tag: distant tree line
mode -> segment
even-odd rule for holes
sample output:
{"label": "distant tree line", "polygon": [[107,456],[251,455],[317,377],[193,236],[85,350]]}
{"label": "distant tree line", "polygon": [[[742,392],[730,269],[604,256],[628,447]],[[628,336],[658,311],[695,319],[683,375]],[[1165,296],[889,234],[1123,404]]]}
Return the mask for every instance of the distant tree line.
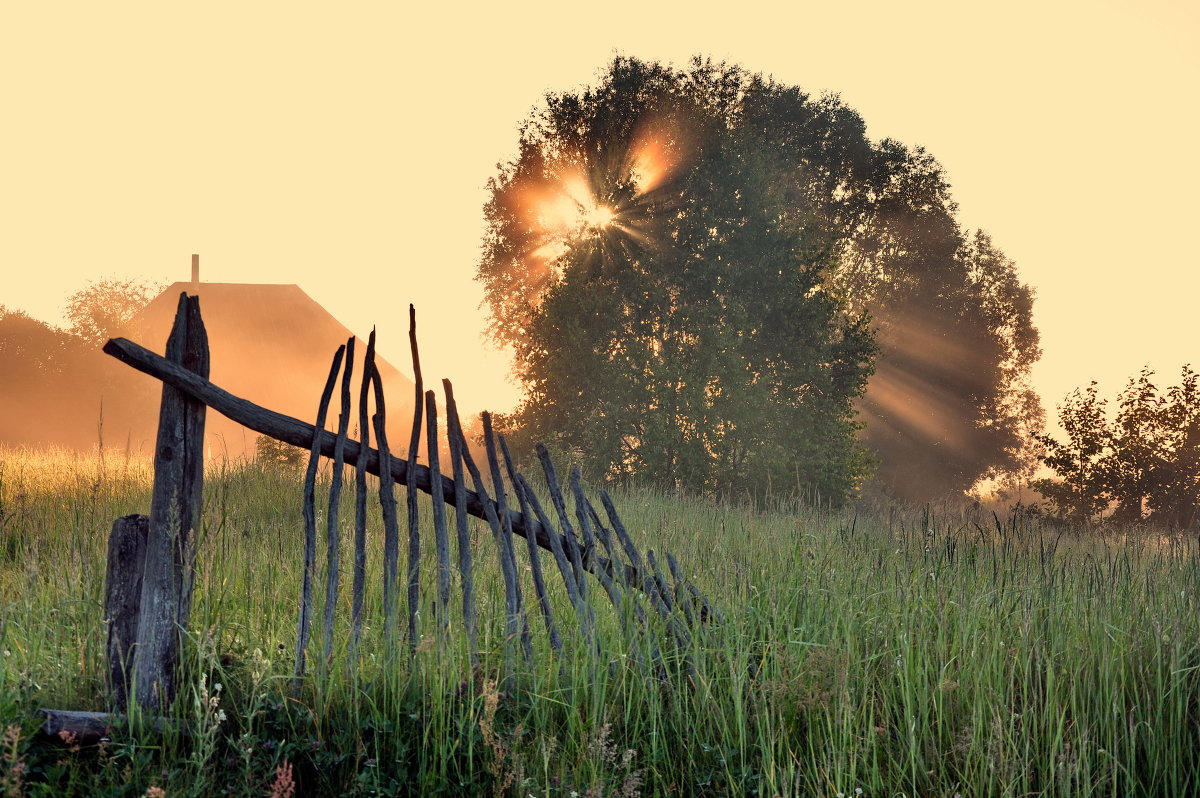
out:
{"label": "distant tree line", "polygon": [[[161,285],[136,279],[108,278],[90,282],[69,296],[64,312],[69,324],[63,329],[38,320],[21,311],[0,305],[0,442],[31,446],[51,444],[76,447],[97,444],[104,433],[102,425],[106,415],[110,428],[129,429],[131,420],[153,410],[154,392],[136,389],[150,384],[127,380],[126,369],[99,351],[104,340],[115,335],[135,333],[128,328],[138,312],[162,289]],[[125,446],[125,439],[108,443]]]}
{"label": "distant tree line", "polygon": [[1115,414],[1111,413],[1105,399],[1099,398],[1096,383],[1068,395],[1059,408],[1060,423],[1067,436],[1065,442],[1047,434],[1038,437],[1045,449],[1042,460],[1058,477],[1035,480],[1033,485],[1049,502],[1051,511],[1064,520],[1087,522],[1106,518],[1117,523],[1155,522],[1174,528],[1194,528],[1200,520],[1200,392],[1196,374],[1189,365],[1183,366],[1180,383],[1161,391],[1152,380],[1153,372],[1147,368],[1131,379],[1117,398]]}

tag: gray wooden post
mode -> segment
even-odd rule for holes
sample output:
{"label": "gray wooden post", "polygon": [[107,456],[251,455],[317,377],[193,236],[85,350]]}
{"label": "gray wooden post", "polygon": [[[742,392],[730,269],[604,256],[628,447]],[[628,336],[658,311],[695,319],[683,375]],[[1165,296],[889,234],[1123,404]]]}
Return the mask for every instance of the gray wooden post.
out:
{"label": "gray wooden post", "polygon": [[144,514],[122,516],[114,521],[109,540],[107,564],[104,614],[107,632],[108,682],[113,697],[115,710],[124,711],[128,700],[133,648],[137,636],[146,544],[148,532],[148,517]]}
{"label": "gray wooden post", "polygon": [[[147,709],[165,710],[175,696],[182,630],[187,629],[192,597],[195,534],[200,521],[203,474],[203,442],[205,405],[164,382],[155,457],[155,474],[147,537],[136,648],[133,657],[132,686],[137,703]],[[208,339],[201,318],[198,298],[182,293],[166,350],[166,358],[207,380],[209,372]]]}

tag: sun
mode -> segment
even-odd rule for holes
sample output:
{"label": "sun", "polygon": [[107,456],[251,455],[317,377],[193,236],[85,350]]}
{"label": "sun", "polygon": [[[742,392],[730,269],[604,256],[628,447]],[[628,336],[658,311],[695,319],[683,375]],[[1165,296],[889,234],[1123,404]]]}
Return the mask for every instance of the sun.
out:
{"label": "sun", "polygon": [[574,237],[603,230],[616,223],[618,212],[612,207],[601,203],[586,181],[577,175],[572,175],[559,180],[554,188],[542,194],[536,201],[536,219],[541,228],[552,235]]}
{"label": "sun", "polygon": [[590,226],[594,228],[601,229],[605,228],[612,224],[615,217],[615,212],[609,207],[602,205],[596,205],[584,215],[584,221]]}

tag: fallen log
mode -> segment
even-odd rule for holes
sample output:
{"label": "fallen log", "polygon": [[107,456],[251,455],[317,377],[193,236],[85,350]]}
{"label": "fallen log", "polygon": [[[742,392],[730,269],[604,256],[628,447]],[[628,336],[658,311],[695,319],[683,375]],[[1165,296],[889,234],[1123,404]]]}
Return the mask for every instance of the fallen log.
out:
{"label": "fallen log", "polygon": [[[110,737],[114,731],[127,728],[129,722],[126,715],[118,713],[60,710],[42,708],[36,712],[46,718],[41,730],[45,735],[58,738],[66,743],[93,744]],[[147,720],[153,730],[160,733],[165,732],[187,735],[190,731],[186,724],[179,719],[159,717]]]}

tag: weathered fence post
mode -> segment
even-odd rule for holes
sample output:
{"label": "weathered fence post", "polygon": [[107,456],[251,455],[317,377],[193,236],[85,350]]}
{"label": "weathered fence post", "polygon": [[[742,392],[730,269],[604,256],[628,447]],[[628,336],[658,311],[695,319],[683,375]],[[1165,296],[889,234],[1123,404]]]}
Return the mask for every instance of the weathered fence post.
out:
{"label": "weathered fence post", "polygon": [[[132,686],[137,704],[149,709],[166,709],[176,693],[182,630],[187,628],[192,598],[195,535],[200,519],[203,472],[203,444],[205,404],[164,382],[154,463],[155,475],[148,525],[136,646],[133,653]],[[207,380],[209,372],[209,354],[207,336],[200,314],[198,298],[181,294],[176,317],[166,348],[166,358]]]}
{"label": "weathered fence post", "polygon": [[113,696],[114,711],[123,711],[127,705],[132,667],[132,655],[138,631],[139,614],[148,528],[148,515],[137,514],[124,516],[115,520],[110,535],[108,549],[104,613],[107,630],[108,684]]}

